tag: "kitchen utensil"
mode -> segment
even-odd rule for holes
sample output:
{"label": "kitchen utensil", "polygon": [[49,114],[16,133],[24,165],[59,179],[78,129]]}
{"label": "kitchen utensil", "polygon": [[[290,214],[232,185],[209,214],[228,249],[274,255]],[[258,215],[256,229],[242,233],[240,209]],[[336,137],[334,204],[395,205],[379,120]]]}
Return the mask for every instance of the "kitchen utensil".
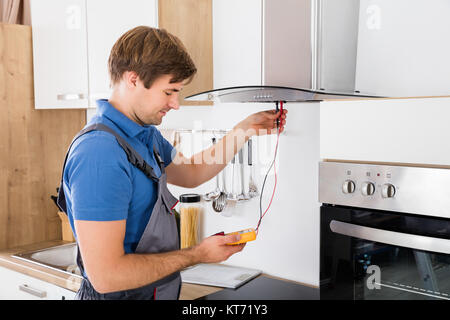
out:
{"label": "kitchen utensil", "polygon": [[238,200],[238,196],[237,191],[238,187],[236,186],[238,185],[239,173],[236,167],[237,157],[237,155],[235,155],[232,160],[231,162],[232,164],[232,184],[231,182],[232,189],[230,194],[228,194],[228,200]]}
{"label": "kitchen utensil", "polygon": [[225,167],[220,174],[222,175],[222,180],[223,186],[220,194],[218,198],[214,200],[212,206],[215,212],[221,213],[225,208],[227,204],[227,186],[226,182],[227,168],[229,166],[225,166]]}
{"label": "kitchen utensil", "polygon": [[220,172],[216,177],[216,189],[213,191],[208,193],[203,196],[203,199],[207,201],[215,200],[220,196],[221,192],[219,185],[219,180]]}
{"label": "kitchen utensil", "polygon": [[223,182],[223,188],[217,198],[213,200],[212,206],[214,210],[214,211],[219,212],[219,213],[223,211],[226,205],[226,199],[227,195],[226,190],[226,177],[225,179],[226,174],[225,169],[220,173],[219,172],[218,177],[221,173],[222,176]]}
{"label": "kitchen utensil", "polygon": [[[219,185],[219,177],[220,173],[216,175],[216,189],[204,195],[203,198],[205,201],[209,201],[217,199],[220,196],[221,192]],[[216,144],[216,138],[212,138],[212,143],[215,144]]]}
{"label": "kitchen utensil", "polygon": [[222,192],[221,193],[218,198],[214,200],[212,206],[215,212],[221,213],[224,209],[227,203],[226,194],[227,193]]}
{"label": "kitchen utensil", "polygon": [[250,173],[249,182],[249,195],[251,198],[259,196],[258,188],[257,187],[253,179],[254,173],[254,169],[252,161],[252,142],[251,137],[248,141],[248,164]]}
{"label": "kitchen utensil", "polygon": [[240,176],[239,178],[241,186],[241,192],[238,196],[238,199],[241,200],[249,200],[250,198],[248,194],[246,192],[245,183],[244,164],[243,157],[244,159],[243,151],[244,151],[242,147],[239,152],[239,162]]}
{"label": "kitchen utensil", "polygon": [[[226,217],[231,217],[233,214],[234,209],[238,200],[236,192],[236,177],[235,177],[237,173],[236,166],[236,156],[234,156],[231,162],[232,169],[231,182],[231,189],[232,189],[231,193],[229,193],[225,191],[226,197],[226,206],[227,210],[223,210],[221,214]],[[227,181],[224,181],[224,185],[226,186],[225,182]]]}

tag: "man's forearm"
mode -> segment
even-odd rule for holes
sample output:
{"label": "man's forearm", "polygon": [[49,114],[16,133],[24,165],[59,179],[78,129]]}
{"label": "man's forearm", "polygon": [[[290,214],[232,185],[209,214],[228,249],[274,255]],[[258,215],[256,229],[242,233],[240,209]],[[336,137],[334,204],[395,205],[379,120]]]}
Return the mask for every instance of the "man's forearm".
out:
{"label": "man's forearm", "polygon": [[91,279],[91,281],[98,292],[102,293],[133,289],[144,286],[163,278],[175,272],[200,262],[195,250],[193,248],[163,253],[147,254],[126,254],[120,257],[111,265],[111,269],[104,272],[101,279]]}
{"label": "man's forearm", "polygon": [[191,248],[163,253],[147,254],[126,254],[110,260],[103,265],[98,264],[103,262],[97,260],[94,266],[95,274],[91,277],[88,270],[88,275],[91,282],[96,290],[101,293],[112,292],[137,288],[141,287],[159,280],[175,272],[199,263],[217,263],[226,260],[232,255],[240,251],[244,248],[245,244],[237,245],[227,245],[239,241],[240,235],[231,235],[221,236],[212,236],[204,239],[197,245]]}
{"label": "man's forearm", "polygon": [[[283,115],[279,112],[271,111],[262,111],[251,115],[239,123],[223,138],[218,143],[188,159],[184,157],[181,153],[178,153],[173,162],[167,168],[168,183],[183,187],[192,188],[202,184],[217,175],[243,146],[252,135],[263,135],[283,132],[287,110],[283,110]],[[280,119],[279,126],[275,120]]]}
{"label": "man's forearm", "polygon": [[227,164],[232,160],[235,155],[245,144],[248,140],[249,136],[245,131],[238,128],[234,128],[214,145],[207,149],[191,157],[191,172],[192,179],[189,181],[195,181],[195,185],[197,186],[211,179],[224,169]]}

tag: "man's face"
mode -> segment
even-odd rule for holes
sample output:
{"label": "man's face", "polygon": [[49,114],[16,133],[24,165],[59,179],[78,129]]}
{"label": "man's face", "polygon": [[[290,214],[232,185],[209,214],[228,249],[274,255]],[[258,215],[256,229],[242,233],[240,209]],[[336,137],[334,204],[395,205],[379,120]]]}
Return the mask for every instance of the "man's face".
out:
{"label": "man's face", "polygon": [[179,93],[183,87],[183,82],[175,83],[170,83],[172,76],[170,75],[163,75],[155,80],[149,89],[145,88],[143,83],[138,79],[136,83],[135,97],[134,98],[133,116],[138,123],[142,125],[157,125],[161,124],[163,117],[172,109],[179,110]]}

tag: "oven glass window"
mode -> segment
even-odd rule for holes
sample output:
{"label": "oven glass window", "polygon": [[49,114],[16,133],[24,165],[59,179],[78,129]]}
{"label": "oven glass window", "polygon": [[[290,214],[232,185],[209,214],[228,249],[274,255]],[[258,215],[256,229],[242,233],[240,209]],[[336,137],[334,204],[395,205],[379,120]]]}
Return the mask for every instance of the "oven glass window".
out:
{"label": "oven glass window", "polygon": [[[321,244],[320,279],[321,299],[391,300],[416,300],[443,299],[450,300],[450,254],[442,253],[442,245],[440,249],[425,251],[417,249],[416,235],[427,240],[437,239],[446,249],[446,242],[450,240],[450,219],[446,219],[390,212],[339,206],[322,205],[321,210]],[[381,242],[379,234],[387,234],[383,230],[390,234],[395,233],[396,239],[407,238],[400,245],[388,237]],[[352,232],[347,233],[332,227],[333,224],[346,225]],[[373,231],[378,233],[376,242],[367,231]]]}
{"label": "oven glass window", "polygon": [[356,300],[375,300],[380,299],[387,300],[445,299],[450,299],[450,257],[445,255],[399,247],[354,238],[354,254],[355,273],[354,292]]}

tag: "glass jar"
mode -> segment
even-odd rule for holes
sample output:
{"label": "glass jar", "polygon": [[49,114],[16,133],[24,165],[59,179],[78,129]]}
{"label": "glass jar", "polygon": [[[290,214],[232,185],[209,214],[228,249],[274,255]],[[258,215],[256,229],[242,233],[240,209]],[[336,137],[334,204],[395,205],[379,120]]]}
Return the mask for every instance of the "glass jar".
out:
{"label": "glass jar", "polygon": [[190,247],[194,246],[199,242],[200,232],[200,222],[202,218],[203,208],[201,201],[201,196],[198,194],[184,194],[179,197],[180,205],[180,245],[181,249]]}

